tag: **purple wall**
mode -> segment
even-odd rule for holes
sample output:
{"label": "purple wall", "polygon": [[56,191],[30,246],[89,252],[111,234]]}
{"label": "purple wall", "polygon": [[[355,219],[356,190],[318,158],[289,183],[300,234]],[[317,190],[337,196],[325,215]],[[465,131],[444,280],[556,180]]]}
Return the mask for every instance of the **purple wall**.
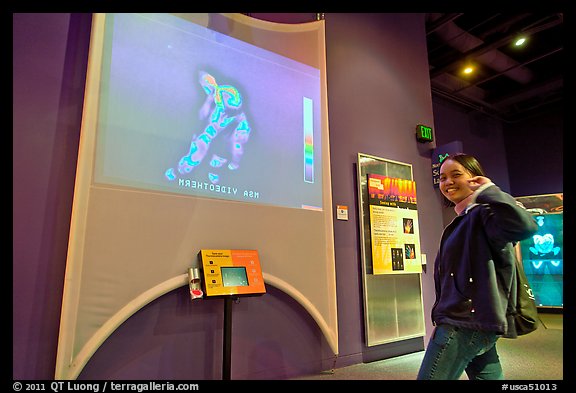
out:
{"label": "purple wall", "polygon": [[[364,344],[360,251],[356,199],[356,160],[359,152],[412,164],[418,191],[422,251],[432,262],[442,229],[442,210],[438,191],[432,187],[428,147],[414,142],[414,126],[419,123],[434,124],[438,145],[459,139],[470,153],[478,155],[498,184],[509,188],[508,169],[500,125],[481,118],[474,119],[442,103],[435,102],[433,120],[423,14],[326,14],[328,96],[333,192],[333,204],[349,206],[349,221],[334,221],[340,353],[336,368],[370,359],[388,357],[414,350],[414,343],[389,345],[366,348]],[[13,99],[13,379],[52,379],[54,374],[62,292],[79,135],[90,24],[90,14],[13,14]],[[133,315],[108,338],[90,360],[79,379],[217,379],[221,378],[223,305],[214,299],[191,303],[184,287],[161,297]],[[232,379],[279,379],[327,369],[333,366],[331,351],[315,322],[294,300],[275,288],[262,297],[246,298],[233,305]],[[257,18],[288,23],[301,23],[314,18],[314,14],[251,14]],[[429,314],[433,298],[432,274],[430,269],[422,277],[427,331],[431,330]]]}
{"label": "purple wall", "polygon": [[548,113],[540,117],[526,120],[520,123],[508,124],[504,126],[504,133],[509,169],[511,174],[510,183],[512,193],[516,196],[522,196],[561,193],[563,192],[563,148],[564,130],[563,125],[564,117],[562,111]]}
{"label": "purple wall", "polygon": [[90,15],[50,14],[13,14],[13,21],[13,378],[18,379],[53,379],[55,362],[67,244],[77,156],[90,23]]}
{"label": "purple wall", "polygon": [[560,109],[515,123],[503,123],[493,118],[476,113],[472,114],[436,96],[433,101],[436,137],[439,146],[456,140],[462,141],[464,152],[476,155],[493,181],[514,196],[522,196],[559,193],[563,193],[563,163],[564,115]]}
{"label": "purple wall", "polygon": [[[85,380],[111,379],[116,380],[135,379],[170,380],[217,380],[222,378],[224,304],[222,299],[207,299],[191,302],[187,287],[182,287],[159,298],[140,310],[119,327],[97,351],[85,367],[78,379]],[[295,300],[273,287],[267,285],[267,294],[263,296],[243,298],[232,305],[231,370],[231,379],[275,379],[289,377],[322,370],[322,359],[330,356],[329,347],[312,318]]]}
{"label": "purple wall", "polygon": [[[327,34],[328,90],[333,198],[333,205],[347,205],[349,209],[349,221],[334,221],[341,366],[396,355],[399,348],[394,344],[366,347],[364,337],[362,287],[356,175],[357,153],[363,153],[413,165],[413,177],[417,184],[422,253],[434,254],[442,228],[439,201],[432,186],[429,152],[415,141],[415,125],[433,124],[423,14],[326,14]],[[431,329],[428,315],[433,301],[433,288],[430,274],[422,274],[427,330]],[[415,350],[406,343],[405,353]]]}
{"label": "purple wall", "polygon": [[481,163],[488,176],[505,191],[510,192],[509,174],[501,122],[486,116],[477,114],[473,115],[439,98],[433,98],[434,105],[435,127],[438,147],[456,140],[461,141],[464,152],[476,156]]}

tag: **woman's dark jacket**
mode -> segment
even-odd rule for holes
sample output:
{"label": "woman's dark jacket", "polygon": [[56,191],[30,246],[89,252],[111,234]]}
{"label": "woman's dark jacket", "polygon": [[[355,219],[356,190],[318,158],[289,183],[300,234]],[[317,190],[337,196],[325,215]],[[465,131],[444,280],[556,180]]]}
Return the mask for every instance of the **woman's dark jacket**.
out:
{"label": "woman's dark jacket", "polygon": [[512,243],[528,238],[537,232],[538,227],[533,217],[522,207],[518,205],[513,197],[503,191],[496,185],[490,183],[476,190],[475,202],[471,204],[444,229],[434,267],[436,301],[432,309],[432,320],[435,325],[445,324],[492,332],[506,336],[515,336],[515,329],[508,316],[515,307],[515,290],[516,286],[515,269],[515,253]]}

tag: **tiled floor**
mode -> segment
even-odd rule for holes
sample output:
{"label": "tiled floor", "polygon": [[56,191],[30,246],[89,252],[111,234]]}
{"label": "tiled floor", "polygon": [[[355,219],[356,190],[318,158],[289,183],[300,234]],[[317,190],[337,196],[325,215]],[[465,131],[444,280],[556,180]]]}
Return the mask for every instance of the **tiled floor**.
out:
{"label": "tiled floor", "polygon": [[[498,342],[498,349],[506,380],[563,380],[563,314],[557,314],[539,313],[542,325],[539,329],[532,333],[514,340],[501,338]],[[389,359],[367,363],[358,364],[337,369],[332,373],[328,372],[296,378],[302,380],[415,380],[424,352],[422,351]],[[465,375],[460,379],[467,379]]]}

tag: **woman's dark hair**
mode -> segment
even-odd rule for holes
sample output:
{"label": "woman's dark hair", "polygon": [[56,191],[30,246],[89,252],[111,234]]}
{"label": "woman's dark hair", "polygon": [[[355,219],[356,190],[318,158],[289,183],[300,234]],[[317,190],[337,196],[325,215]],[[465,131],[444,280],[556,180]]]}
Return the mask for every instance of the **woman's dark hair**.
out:
{"label": "woman's dark hair", "polygon": [[[477,159],[473,156],[463,153],[455,153],[448,156],[442,161],[452,160],[457,162],[463,166],[472,176],[486,176],[486,175],[481,165]],[[443,202],[446,207],[451,207],[456,205],[448,199],[442,194]]]}

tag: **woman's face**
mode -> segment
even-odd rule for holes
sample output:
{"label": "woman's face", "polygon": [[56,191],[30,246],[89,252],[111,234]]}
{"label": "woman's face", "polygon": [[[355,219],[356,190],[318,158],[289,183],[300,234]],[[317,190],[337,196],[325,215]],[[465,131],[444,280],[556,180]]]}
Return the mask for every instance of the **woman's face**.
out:
{"label": "woman's face", "polygon": [[472,191],[467,180],[473,177],[461,164],[454,160],[448,159],[441,166],[440,171],[439,186],[442,193],[447,199],[456,204],[464,199],[474,192]]}

